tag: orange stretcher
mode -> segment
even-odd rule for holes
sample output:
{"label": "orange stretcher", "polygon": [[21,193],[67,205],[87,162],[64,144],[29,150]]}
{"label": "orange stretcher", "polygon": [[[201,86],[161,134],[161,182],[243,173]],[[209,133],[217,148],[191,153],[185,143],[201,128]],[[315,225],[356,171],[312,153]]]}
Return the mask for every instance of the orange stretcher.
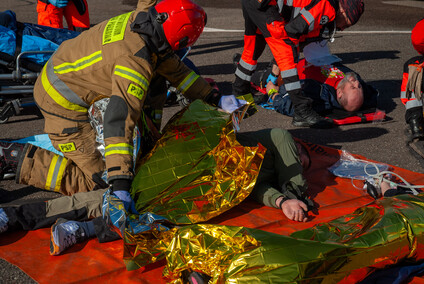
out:
{"label": "orange stretcher", "polygon": [[[3,234],[0,239],[0,257],[17,266],[39,283],[86,283],[96,281],[110,283],[120,282],[127,283],[165,283],[161,276],[165,261],[146,266],[137,270],[127,271],[122,260],[123,252],[123,244],[121,240],[101,244],[95,239],[78,244],[67,250],[61,256],[49,256],[49,229],[41,229],[36,231],[7,233]],[[350,180],[333,176],[327,169],[339,159],[342,151],[314,144],[306,143],[311,153],[312,163],[311,168],[305,173],[309,186],[309,193],[311,197],[318,205],[318,210],[309,214],[310,222],[300,223],[288,220],[279,209],[271,208],[263,206],[250,200],[245,200],[241,204],[208,222],[214,224],[249,227],[283,235],[289,235],[293,232],[309,228],[320,223],[325,223],[344,215],[352,213],[356,209],[373,201],[366,191],[355,188]],[[424,184],[424,174],[417,173],[397,167],[392,167],[393,171],[400,175],[412,184]],[[423,283],[423,279],[415,277],[413,283]],[[357,158],[366,159],[361,156],[353,155]]]}

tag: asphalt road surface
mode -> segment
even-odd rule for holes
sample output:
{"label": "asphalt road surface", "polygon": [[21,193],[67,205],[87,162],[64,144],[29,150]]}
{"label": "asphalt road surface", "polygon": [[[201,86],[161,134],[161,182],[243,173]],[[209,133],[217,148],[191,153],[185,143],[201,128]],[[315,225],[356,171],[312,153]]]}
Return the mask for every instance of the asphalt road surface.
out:
{"label": "asphalt road surface", "polygon": [[[340,126],[332,129],[324,130],[292,127],[290,118],[270,110],[260,109],[258,113],[242,121],[241,130],[246,131],[277,127],[287,129],[295,136],[310,142],[345,150],[368,158],[422,173],[424,169],[419,160],[412,156],[406,146],[404,108],[399,99],[403,65],[406,60],[417,54],[410,43],[410,32],[413,27],[424,15],[424,1],[392,1],[366,0],[365,5],[365,13],[357,24],[343,32],[337,33],[337,38],[330,46],[332,53],[340,57],[345,65],[359,73],[364,80],[380,91],[379,108],[386,111],[387,119],[382,122]],[[214,78],[223,94],[230,94],[235,68],[232,61],[233,54],[242,52],[244,23],[240,7],[240,1],[216,0],[199,0],[195,1],[204,7],[208,15],[207,27],[190,53],[189,57],[196,65],[204,77]],[[43,120],[30,112],[11,118],[7,124],[0,125],[0,139],[15,139],[43,133]],[[11,180],[0,181],[0,205],[11,205],[36,200],[56,197],[58,195],[30,187],[18,186]],[[88,0],[91,22],[95,24],[114,16],[134,9],[136,0]],[[36,0],[1,0],[0,11],[11,9],[16,12],[18,21],[36,23]],[[0,283],[33,283],[34,281],[14,266],[0,259]],[[259,68],[266,66],[272,56],[267,47],[259,62]],[[176,106],[165,109],[164,120],[180,109]]]}

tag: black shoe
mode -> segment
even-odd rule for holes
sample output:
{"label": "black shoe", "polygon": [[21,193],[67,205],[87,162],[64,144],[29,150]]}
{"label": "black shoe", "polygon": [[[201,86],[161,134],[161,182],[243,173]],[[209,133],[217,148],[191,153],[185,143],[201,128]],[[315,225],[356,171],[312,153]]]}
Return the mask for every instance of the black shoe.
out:
{"label": "black shoe", "polygon": [[424,138],[424,124],[423,107],[419,106],[420,107],[414,107],[406,110],[405,115],[405,119],[407,123],[409,126],[410,136],[410,140],[419,139],[423,140]]}
{"label": "black shoe", "polygon": [[299,109],[295,110],[293,118],[292,123],[293,126],[302,127],[308,127],[315,128],[326,129],[334,127],[334,123],[331,119],[325,118],[322,117],[318,114],[311,108],[301,108],[303,109]]}
{"label": "black shoe", "polygon": [[236,68],[238,67],[239,62],[241,58],[241,54],[240,53],[236,53],[234,54],[232,60],[233,58],[233,63]]}
{"label": "black shoe", "polygon": [[424,120],[421,116],[420,118],[414,118],[409,121],[409,125],[411,133],[411,138],[414,139],[424,139]]}
{"label": "black shoe", "polygon": [[0,142],[0,180],[4,178],[2,177],[7,174],[9,175],[11,174],[15,174],[17,169],[21,154],[23,152],[24,144],[16,143]]}

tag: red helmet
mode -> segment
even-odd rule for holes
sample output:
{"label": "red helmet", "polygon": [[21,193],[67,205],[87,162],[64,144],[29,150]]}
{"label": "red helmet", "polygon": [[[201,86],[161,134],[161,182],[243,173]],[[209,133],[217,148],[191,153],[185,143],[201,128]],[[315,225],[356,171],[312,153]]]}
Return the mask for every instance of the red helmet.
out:
{"label": "red helmet", "polygon": [[411,38],[412,44],[416,51],[423,55],[424,55],[424,18],[418,22],[413,29],[411,34]]}
{"label": "red helmet", "polygon": [[157,13],[156,19],[162,26],[165,37],[173,50],[176,50],[193,45],[199,37],[203,30],[206,24],[206,14],[203,8],[189,0],[163,0],[154,7]]}

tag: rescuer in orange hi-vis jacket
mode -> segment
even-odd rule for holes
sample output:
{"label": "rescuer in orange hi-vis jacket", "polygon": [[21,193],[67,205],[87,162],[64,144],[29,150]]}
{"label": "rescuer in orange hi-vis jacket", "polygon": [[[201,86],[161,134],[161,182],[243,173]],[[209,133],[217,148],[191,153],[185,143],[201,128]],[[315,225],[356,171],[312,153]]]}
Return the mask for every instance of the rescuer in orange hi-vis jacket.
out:
{"label": "rescuer in orange hi-vis jacket", "polygon": [[414,139],[424,140],[424,128],[423,105],[423,96],[424,90],[423,75],[424,71],[422,70],[424,66],[424,18],[418,22],[413,29],[411,35],[411,41],[414,48],[420,55],[414,57],[410,59],[404,64],[402,84],[401,85],[401,92],[400,96],[402,102],[406,108],[405,119],[409,126],[411,134],[411,138]]}
{"label": "rescuer in orange hi-vis jacket", "polygon": [[[257,66],[257,62],[267,43],[279,68],[284,85],[293,103],[294,109],[293,125],[297,126],[327,128],[334,126],[332,122],[321,117],[311,108],[311,100],[303,95],[296,67],[299,57],[300,45],[310,42],[313,38],[323,39],[323,33],[333,34],[336,29],[342,30],[356,23],[363,12],[365,6],[361,0],[242,0],[242,9],[245,22],[244,48],[235,73],[235,80],[233,84],[233,91],[236,96],[251,92],[250,85],[251,77]],[[279,74],[273,74],[276,80]]]}
{"label": "rescuer in orange hi-vis jacket", "polygon": [[38,22],[39,25],[49,26],[55,28],[63,28],[63,18],[65,18],[67,25],[68,29],[80,32],[89,28],[90,26],[89,14],[87,2],[86,0],[38,0],[37,4]]}
{"label": "rescuer in orange hi-vis jacket", "polygon": [[[149,117],[150,113],[143,111],[146,103],[154,105],[156,100],[165,100],[155,92],[150,92],[156,76],[162,76],[190,100],[201,99],[230,113],[243,104],[232,95],[222,95],[206,81],[186,66],[173,51],[193,45],[202,32],[206,22],[206,14],[201,7],[189,0],[164,0],[155,6],[142,8],[138,7],[137,11],[123,14],[101,23],[62,44],[44,67],[34,87],[34,98],[45,119],[45,131],[49,136],[54,147],[61,152],[62,156],[29,144],[20,151],[17,144],[0,144],[0,170],[16,170],[16,182],[70,195],[77,192],[84,192],[112,186],[112,191],[128,206],[133,203],[128,191],[134,175],[133,144],[133,134],[136,124],[141,121],[143,126],[153,124]],[[105,147],[105,162],[96,147],[95,132],[89,123],[88,109],[93,103],[103,98],[110,98],[104,117],[103,124]],[[107,184],[101,177],[105,169],[107,170]]]}

